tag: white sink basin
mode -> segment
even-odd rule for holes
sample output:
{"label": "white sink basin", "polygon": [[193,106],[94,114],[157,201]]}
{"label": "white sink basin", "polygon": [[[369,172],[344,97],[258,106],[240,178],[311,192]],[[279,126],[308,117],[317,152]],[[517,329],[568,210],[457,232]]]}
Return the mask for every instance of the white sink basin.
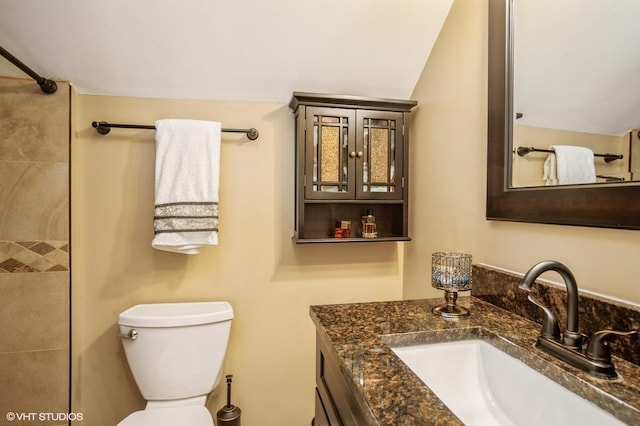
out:
{"label": "white sink basin", "polygon": [[522,362],[481,340],[469,340],[391,348],[397,355],[441,400],[465,425],[563,425],[590,425],[599,426],[624,424],[610,414],[539,373]]}

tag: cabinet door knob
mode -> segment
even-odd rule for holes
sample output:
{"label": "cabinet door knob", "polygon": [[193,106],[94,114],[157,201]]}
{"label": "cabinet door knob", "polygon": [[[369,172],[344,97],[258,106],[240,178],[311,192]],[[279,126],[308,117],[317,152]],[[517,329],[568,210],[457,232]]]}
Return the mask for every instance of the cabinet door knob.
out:
{"label": "cabinet door knob", "polygon": [[357,156],[358,158],[362,158],[364,154],[363,153],[362,151],[358,151]]}
{"label": "cabinet door knob", "polygon": [[351,158],[355,158],[357,155],[358,154],[354,151],[353,151],[349,153],[349,157]]}

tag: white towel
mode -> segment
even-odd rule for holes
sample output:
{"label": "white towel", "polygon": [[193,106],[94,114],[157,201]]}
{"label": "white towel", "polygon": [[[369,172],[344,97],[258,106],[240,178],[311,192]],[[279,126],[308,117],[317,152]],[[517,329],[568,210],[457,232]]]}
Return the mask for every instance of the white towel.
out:
{"label": "white towel", "polygon": [[550,154],[545,161],[543,167],[543,178],[545,185],[549,186],[554,185],[558,185],[557,170],[556,158],[555,154]]}
{"label": "white towel", "polygon": [[555,145],[550,147],[555,151],[557,168],[557,174],[559,185],[568,184],[594,183],[596,180],[594,160],[594,155],[592,150],[584,147],[564,145]]}
{"label": "white towel", "polygon": [[155,235],[151,245],[156,249],[187,254],[198,254],[200,247],[218,244],[218,199],[220,159],[221,123],[208,121],[169,119],[156,121],[155,207],[154,222]]}

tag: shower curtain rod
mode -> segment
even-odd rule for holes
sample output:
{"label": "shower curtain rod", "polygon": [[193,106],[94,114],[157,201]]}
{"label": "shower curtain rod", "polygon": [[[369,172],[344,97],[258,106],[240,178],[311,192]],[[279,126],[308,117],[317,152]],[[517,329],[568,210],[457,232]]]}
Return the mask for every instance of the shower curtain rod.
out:
{"label": "shower curtain rod", "polygon": [[[538,152],[555,153],[555,151],[548,149],[542,149],[531,147],[527,147],[519,146],[516,151],[519,156],[524,156],[531,152]],[[608,153],[604,154],[598,154],[594,153],[594,156],[599,157],[604,157],[604,161],[608,163],[617,160],[625,158],[620,154],[612,154]]]}
{"label": "shower curtain rod", "polygon": [[57,84],[53,80],[47,79],[41,76],[35,72],[30,68],[23,63],[5,49],[0,46],[0,54],[14,65],[19,68],[37,82],[44,93],[49,94],[55,93],[57,90]]}
{"label": "shower curtain rod", "polygon": [[[92,121],[92,127],[94,127],[99,134],[105,135],[109,133],[111,128],[119,128],[142,129],[155,129],[154,125],[121,124],[109,123],[101,120],[100,122]],[[246,133],[248,139],[253,140],[257,139],[259,135],[258,130],[254,128],[246,129],[222,128],[221,131],[223,132],[242,133]]]}

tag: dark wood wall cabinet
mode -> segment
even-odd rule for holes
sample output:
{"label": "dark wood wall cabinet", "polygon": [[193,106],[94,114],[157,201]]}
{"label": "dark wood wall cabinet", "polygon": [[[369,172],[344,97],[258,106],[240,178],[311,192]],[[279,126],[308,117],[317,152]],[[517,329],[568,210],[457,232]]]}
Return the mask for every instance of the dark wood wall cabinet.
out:
{"label": "dark wood wall cabinet", "polygon": [[[294,92],[290,105],[295,114],[296,159],[295,228],[294,241],[298,243],[332,242],[408,241],[408,128],[410,111],[418,102],[409,100],[400,100]],[[375,219],[375,233],[363,232],[363,218],[369,213]]]}

